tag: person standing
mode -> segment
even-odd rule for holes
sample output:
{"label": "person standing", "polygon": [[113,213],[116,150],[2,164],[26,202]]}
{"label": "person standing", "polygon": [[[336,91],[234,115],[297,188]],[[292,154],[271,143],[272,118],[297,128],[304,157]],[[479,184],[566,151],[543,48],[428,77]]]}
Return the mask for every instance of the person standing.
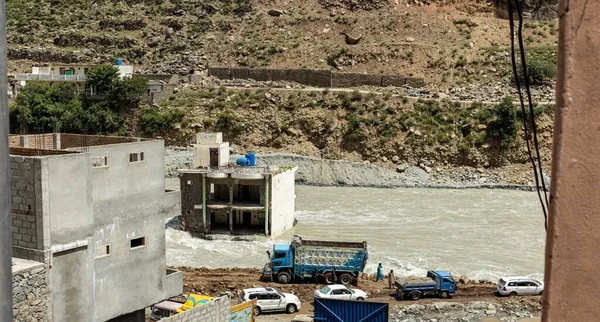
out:
{"label": "person standing", "polygon": [[382,271],[382,265],[380,262],[378,265],[376,278],[376,282],[381,281],[379,280],[383,281],[384,279],[384,277]]}
{"label": "person standing", "polygon": [[389,275],[388,273],[388,278],[389,288],[392,289],[394,288],[395,284],[395,277],[393,271],[394,270],[390,270]]}

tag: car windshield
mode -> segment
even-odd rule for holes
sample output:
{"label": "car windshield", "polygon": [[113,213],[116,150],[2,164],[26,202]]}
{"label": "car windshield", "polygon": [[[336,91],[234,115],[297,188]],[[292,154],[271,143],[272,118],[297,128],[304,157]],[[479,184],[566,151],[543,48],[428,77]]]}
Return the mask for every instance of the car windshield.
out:
{"label": "car windshield", "polygon": [[281,297],[282,298],[286,298],[286,297],[283,293],[277,292]]}
{"label": "car windshield", "polygon": [[320,292],[324,294],[328,294],[330,290],[329,287],[322,287],[324,288],[320,289]]}

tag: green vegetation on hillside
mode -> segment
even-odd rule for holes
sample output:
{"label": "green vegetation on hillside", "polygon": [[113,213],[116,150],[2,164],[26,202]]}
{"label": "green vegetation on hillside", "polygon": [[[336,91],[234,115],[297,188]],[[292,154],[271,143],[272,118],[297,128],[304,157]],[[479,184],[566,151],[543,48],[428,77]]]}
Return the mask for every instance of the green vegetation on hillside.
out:
{"label": "green vegetation on hillside", "polygon": [[86,89],[93,88],[95,95],[78,95],[73,84],[63,83],[51,84],[40,81],[29,81],[17,97],[10,110],[11,124],[11,131],[21,133],[29,133],[59,131],[78,133],[82,132],[103,134],[112,133],[125,134],[125,116],[139,105],[140,97],[147,89],[147,80],[135,77],[127,78],[120,78],[117,67],[107,65],[98,67],[89,72],[86,82]]}

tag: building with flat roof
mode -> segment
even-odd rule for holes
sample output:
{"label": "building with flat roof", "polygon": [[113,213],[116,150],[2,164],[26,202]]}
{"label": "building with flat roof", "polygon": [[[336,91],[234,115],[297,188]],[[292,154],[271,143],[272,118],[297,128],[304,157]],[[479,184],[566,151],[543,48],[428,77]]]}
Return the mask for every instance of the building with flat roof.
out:
{"label": "building with flat roof", "polygon": [[166,269],[165,218],[179,214],[178,203],[180,197],[178,191],[165,191],[164,178],[164,145],[163,140],[69,134],[10,135],[12,239],[14,257],[41,263],[47,275],[48,295],[44,301],[49,315],[48,321],[74,322],[89,321],[145,321],[144,309],[153,304],[182,293],[182,273]]}
{"label": "building with flat roof", "polygon": [[234,162],[230,161],[228,142],[223,142],[221,133],[199,133],[197,137],[197,144],[194,144],[194,160],[192,169],[180,169],[182,229],[206,235],[225,231],[231,234],[261,233],[275,238],[295,224],[295,167],[268,167],[255,164],[253,153],[239,158]]}

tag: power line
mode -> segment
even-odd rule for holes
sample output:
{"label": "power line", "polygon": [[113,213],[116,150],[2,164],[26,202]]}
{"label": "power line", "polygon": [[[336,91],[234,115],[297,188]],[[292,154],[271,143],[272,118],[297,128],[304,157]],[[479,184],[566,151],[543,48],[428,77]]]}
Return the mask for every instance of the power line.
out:
{"label": "power line", "polygon": [[[523,14],[522,16],[523,4],[519,0],[508,0],[508,7],[510,27],[511,51],[511,57],[513,74],[519,97],[526,144],[529,158],[534,172],[534,177],[538,196],[544,217],[544,226],[547,231],[548,217],[548,200],[539,150],[539,143],[537,137],[537,129],[535,119],[528,75],[522,35],[523,21]],[[515,1],[517,14],[519,19],[518,39],[522,73],[524,79],[529,106],[529,124],[527,121],[528,116],[525,109],[525,105],[521,88],[520,76],[518,72],[515,49],[514,12],[513,5],[513,1]],[[528,128],[528,123],[531,128],[533,139],[533,144],[536,151],[537,165],[533,155],[530,142],[530,134]],[[540,191],[540,182],[544,191],[544,199]],[[540,175],[538,178],[538,165]]]}

